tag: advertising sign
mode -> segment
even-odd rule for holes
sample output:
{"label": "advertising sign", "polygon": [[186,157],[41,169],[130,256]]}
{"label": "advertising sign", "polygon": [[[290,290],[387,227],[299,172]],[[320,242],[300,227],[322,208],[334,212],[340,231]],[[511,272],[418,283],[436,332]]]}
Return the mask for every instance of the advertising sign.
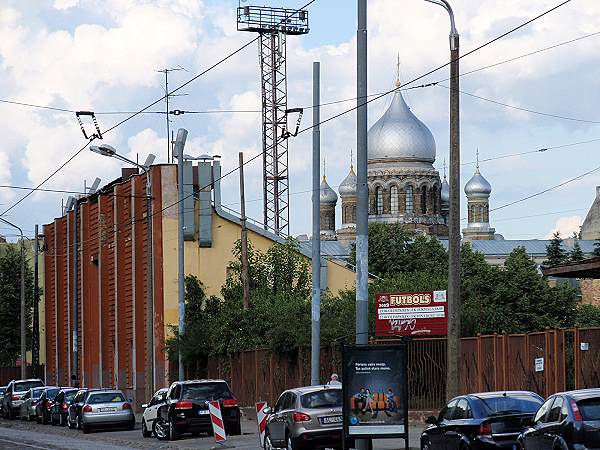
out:
{"label": "advertising sign", "polygon": [[355,438],[384,438],[391,437],[408,439],[407,356],[407,347],[405,343],[397,345],[384,345],[345,346],[343,350],[343,415],[345,436]]}
{"label": "advertising sign", "polygon": [[377,314],[376,323],[376,333],[377,337],[401,336],[430,335],[447,335],[448,325],[448,308],[446,291],[429,291],[427,292],[383,293],[376,295]]}

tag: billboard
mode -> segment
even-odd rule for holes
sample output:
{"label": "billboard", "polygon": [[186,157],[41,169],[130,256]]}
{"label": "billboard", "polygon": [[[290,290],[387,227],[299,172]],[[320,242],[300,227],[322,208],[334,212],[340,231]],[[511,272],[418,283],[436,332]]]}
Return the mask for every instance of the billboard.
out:
{"label": "billboard", "polygon": [[430,291],[426,292],[386,293],[376,294],[376,333],[377,337],[401,336],[434,335],[447,335],[448,325],[448,308],[446,291]]}
{"label": "billboard", "polygon": [[407,345],[403,343],[396,345],[343,346],[343,408],[344,436],[352,438],[408,438],[407,357]]}

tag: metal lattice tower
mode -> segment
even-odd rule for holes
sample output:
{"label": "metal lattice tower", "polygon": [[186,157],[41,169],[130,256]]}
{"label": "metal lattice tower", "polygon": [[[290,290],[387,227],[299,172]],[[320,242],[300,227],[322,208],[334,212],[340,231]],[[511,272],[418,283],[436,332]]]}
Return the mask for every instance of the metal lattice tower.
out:
{"label": "metal lattice tower", "polygon": [[263,190],[264,212],[264,228],[272,230],[276,235],[289,236],[289,192],[288,149],[288,113],[300,111],[287,109],[286,44],[287,35],[301,35],[309,32],[307,11],[281,8],[249,6],[239,6],[237,13],[238,30],[260,33],[259,54],[261,73],[262,109]]}

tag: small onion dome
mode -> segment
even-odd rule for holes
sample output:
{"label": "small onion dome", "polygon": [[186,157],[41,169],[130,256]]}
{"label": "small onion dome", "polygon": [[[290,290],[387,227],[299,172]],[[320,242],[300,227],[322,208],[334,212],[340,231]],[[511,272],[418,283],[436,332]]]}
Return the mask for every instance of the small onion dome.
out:
{"label": "small onion dome", "polygon": [[447,181],[446,177],[444,177],[441,187],[441,204],[444,208],[445,207],[449,206],[450,198],[449,188],[449,184]]}
{"label": "small onion dome", "polygon": [[469,180],[465,186],[465,192],[468,197],[489,197],[492,191],[492,188],[490,184],[481,174],[478,166],[476,171],[472,178]]}
{"label": "small onion dome", "polygon": [[352,164],[348,175],[342,182],[339,187],[339,193],[342,198],[347,197],[355,197],[357,194],[357,177],[355,173]]}
{"label": "small onion dome", "polygon": [[320,204],[337,204],[338,197],[334,190],[328,184],[325,175],[323,178],[320,188]]}

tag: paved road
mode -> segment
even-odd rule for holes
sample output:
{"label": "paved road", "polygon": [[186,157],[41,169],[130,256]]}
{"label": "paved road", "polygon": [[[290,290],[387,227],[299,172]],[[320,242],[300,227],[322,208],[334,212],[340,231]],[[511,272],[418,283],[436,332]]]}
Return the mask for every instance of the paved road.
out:
{"label": "paved road", "polygon": [[[172,442],[160,441],[154,438],[142,438],[141,429],[139,423],[133,431],[95,431],[86,435],[79,431],[57,426],[43,425],[15,420],[11,421],[0,419],[0,449],[22,450],[33,449],[60,449],[127,450],[139,449],[156,450],[175,450],[194,449],[209,450],[215,446],[213,438],[208,436],[195,438],[185,436],[180,440]],[[242,423],[243,435],[230,437],[228,442],[231,447],[241,450],[259,450],[255,420],[244,419]],[[374,450],[404,450],[404,443],[400,440],[382,440],[374,442]],[[418,448],[418,438],[421,427],[411,427],[409,431],[411,448]]]}

